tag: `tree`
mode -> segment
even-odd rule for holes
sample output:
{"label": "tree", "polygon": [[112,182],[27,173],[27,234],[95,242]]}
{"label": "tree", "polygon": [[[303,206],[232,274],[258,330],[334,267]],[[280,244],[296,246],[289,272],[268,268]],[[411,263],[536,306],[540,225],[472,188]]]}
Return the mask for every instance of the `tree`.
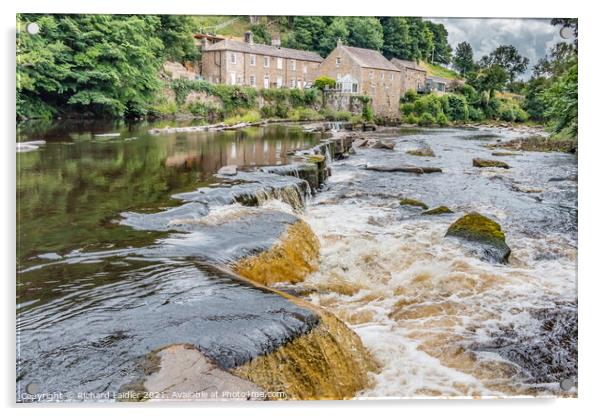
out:
{"label": "tree", "polygon": [[325,76],[319,76],[314,82],[314,87],[322,91],[326,89],[331,89],[335,87],[336,85],[336,80],[332,78]]}
{"label": "tree", "polygon": [[434,42],[434,37],[428,26],[422,24],[422,32],[419,39],[419,46],[423,59],[432,61],[433,63],[435,45]]}
{"label": "tree", "polygon": [[318,50],[321,39],[326,28],[326,24],[322,18],[317,16],[294,16],[292,23],[292,29],[288,36],[283,39],[283,46],[304,50]]}
{"label": "tree", "polygon": [[453,61],[453,65],[456,70],[463,76],[475,68],[472,46],[467,42],[462,42],[457,45],[454,56]]}
{"label": "tree", "polygon": [[437,24],[430,21],[426,21],[425,23],[427,27],[433,36],[433,47],[432,62],[447,65],[451,62],[452,49],[447,40],[448,34],[447,30],[443,24]]}
{"label": "tree", "polygon": [[383,36],[384,40],[383,49],[383,54],[387,59],[396,58],[409,60],[413,59],[411,48],[411,41],[409,30],[409,26],[406,19],[402,17],[384,17],[380,19],[383,30]]}
{"label": "tree", "polygon": [[17,38],[17,113],[19,117],[33,117],[48,116],[61,111],[93,113],[97,116],[138,116],[144,113],[144,106],[152,101],[159,86],[158,71],[163,59],[164,48],[161,38],[161,19],[157,16],[103,15],[20,15],[19,22],[36,21],[41,27],[40,33],[34,37],[20,31]]}
{"label": "tree", "polygon": [[479,92],[487,92],[489,100],[493,99],[495,96],[495,91],[500,91],[506,83],[508,79],[508,75],[504,68],[497,64],[494,64],[487,68],[481,69],[469,83],[474,86]]}
{"label": "tree", "polygon": [[270,33],[265,23],[260,23],[252,26],[251,31],[253,34],[253,39],[255,43],[270,45],[272,38]]}
{"label": "tree", "polygon": [[197,29],[196,24],[193,18],[189,16],[175,15],[160,15],[160,28],[157,33],[163,44],[165,56],[169,60],[182,62],[187,61],[192,61],[198,58],[200,54],[198,49],[194,43],[193,35]]}
{"label": "tree", "polygon": [[555,45],[545,57],[540,59],[533,67],[533,76],[538,77],[542,76],[549,77],[559,76],[565,72],[572,64],[577,55],[576,56],[577,51],[573,44],[564,42],[560,42]]}
{"label": "tree", "polygon": [[553,130],[556,133],[565,133],[572,137],[577,137],[578,131],[578,66],[576,61],[574,64],[560,77],[551,85],[549,89],[542,93],[542,97],[547,107],[544,115],[554,121]]}
{"label": "tree", "polygon": [[482,67],[489,67],[493,65],[500,65],[507,73],[509,81],[512,82],[515,80],[516,76],[525,72],[529,63],[529,59],[520,55],[517,49],[512,45],[501,45],[494,50],[490,55],[486,55],[480,60],[479,65]]}
{"label": "tree", "polygon": [[347,20],[347,26],[349,30],[349,34],[348,41],[349,45],[368,49],[381,50],[384,44],[383,29],[379,20],[374,17],[349,17]]}
{"label": "tree", "polygon": [[335,17],[326,29],[322,38],[319,44],[318,50],[321,55],[325,57],[335,48],[339,39],[342,41],[346,41],[349,35],[349,31],[346,22],[346,18],[342,17]]}

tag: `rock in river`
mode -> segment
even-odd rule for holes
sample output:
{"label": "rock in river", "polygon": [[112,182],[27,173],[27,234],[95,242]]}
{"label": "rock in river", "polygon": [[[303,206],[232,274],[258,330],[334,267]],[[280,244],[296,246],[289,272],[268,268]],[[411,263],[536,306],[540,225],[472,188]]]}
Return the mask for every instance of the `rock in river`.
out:
{"label": "rock in river", "polygon": [[399,201],[400,205],[413,206],[419,207],[424,209],[428,209],[428,206],[423,202],[415,199],[409,198],[404,198]]}
{"label": "rock in river", "polygon": [[422,215],[436,215],[452,213],[454,212],[446,206],[440,206],[423,212]]}
{"label": "rock in river", "polygon": [[365,169],[383,172],[401,172],[421,174],[428,173],[441,173],[443,169],[436,167],[421,167],[410,165],[398,164],[376,165],[372,165],[368,164]]}
{"label": "rock in river", "polygon": [[222,175],[233,176],[237,174],[237,166],[235,165],[228,165],[220,168],[217,173],[220,175]]}
{"label": "rock in river", "polygon": [[478,168],[487,167],[496,167],[500,168],[509,169],[510,167],[508,164],[502,161],[484,159],[480,158],[474,158],[472,162],[474,167],[480,167]]}
{"label": "rock in river", "polygon": [[498,223],[476,212],[472,212],[455,221],[448,229],[445,236],[453,236],[471,242],[476,243],[482,258],[502,263],[507,261],[511,251],[505,241],[505,235]]}
{"label": "rock in river", "polygon": [[412,149],[406,151],[407,154],[415,156],[428,157],[434,157],[435,155],[434,151],[429,147],[420,147],[422,148]]}

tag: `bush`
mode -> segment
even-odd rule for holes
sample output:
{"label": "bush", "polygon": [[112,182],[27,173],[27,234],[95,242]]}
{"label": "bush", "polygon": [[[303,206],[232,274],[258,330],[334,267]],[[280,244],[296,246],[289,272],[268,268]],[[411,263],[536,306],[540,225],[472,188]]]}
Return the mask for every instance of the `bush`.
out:
{"label": "bush", "polygon": [[407,103],[413,103],[417,98],[417,94],[415,90],[411,89],[409,89],[405,94],[403,98],[403,101]]}
{"label": "bush", "polygon": [[470,106],[469,108],[469,112],[468,116],[471,121],[480,121],[484,120],[485,116],[485,115],[482,109]]}
{"label": "bush", "polygon": [[283,103],[279,102],[276,106],[274,110],[274,113],[276,117],[281,118],[287,118],[289,113],[289,110],[287,106]]}
{"label": "bush", "polygon": [[357,124],[359,124],[363,122],[363,118],[361,115],[357,114],[356,115],[352,115],[350,119],[349,120],[350,123],[354,125]]}
{"label": "bush", "polygon": [[195,102],[188,104],[187,108],[189,112],[195,116],[204,118],[212,122],[214,122],[223,117],[223,111],[218,107],[210,103]]}
{"label": "bush", "polygon": [[314,86],[319,90],[323,91],[326,89],[331,89],[335,88],[336,84],[336,80],[332,78],[326,76],[322,76],[317,78],[314,82]]}
{"label": "bush", "polygon": [[515,121],[516,117],[514,112],[512,108],[508,107],[506,107],[501,110],[499,115],[502,120],[506,121],[511,122]]}
{"label": "bush", "polygon": [[336,111],[329,109],[324,109],[323,108],[322,113],[325,119],[329,121],[348,121],[351,119],[352,115],[353,114],[348,111]]}
{"label": "bush", "polygon": [[454,121],[464,121],[468,119],[469,113],[467,101],[465,97],[461,95],[453,94],[449,94],[445,96],[447,105],[445,107],[445,113],[449,118]]}
{"label": "bush", "polygon": [[414,114],[410,114],[406,116],[405,116],[403,120],[407,123],[410,124],[418,124],[419,120]]}
{"label": "bush", "polygon": [[323,120],[324,116],[317,111],[311,108],[300,107],[292,110],[289,116],[290,119],[297,121],[306,121]]}
{"label": "bush", "polygon": [[517,108],[513,111],[515,111],[516,121],[520,122],[524,122],[528,120],[529,118],[529,113],[524,110],[521,108]]}
{"label": "bush", "polygon": [[418,122],[419,125],[424,126],[430,126],[434,124],[436,120],[435,121],[435,117],[431,114],[427,112],[423,112],[425,113],[422,113]]}
{"label": "bush", "polygon": [[401,105],[401,110],[403,114],[407,116],[414,112],[415,108],[414,104],[412,103],[406,103]]}
{"label": "bush", "polygon": [[437,95],[433,94],[429,94],[420,98],[415,101],[414,106],[415,112],[418,114],[428,113],[432,116],[435,117],[438,113],[443,111],[441,101]]}
{"label": "bush", "polygon": [[228,125],[233,125],[241,123],[252,123],[257,122],[261,120],[261,116],[259,112],[255,110],[251,110],[241,115],[236,115],[228,118],[224,120],[224,123]]}
{"label": "bush", "polygon": [[441,112],[437,114],[436,119],[436,123],[441,126],[447,126],[449,123],[448,119],[444,113],[442,112]]}

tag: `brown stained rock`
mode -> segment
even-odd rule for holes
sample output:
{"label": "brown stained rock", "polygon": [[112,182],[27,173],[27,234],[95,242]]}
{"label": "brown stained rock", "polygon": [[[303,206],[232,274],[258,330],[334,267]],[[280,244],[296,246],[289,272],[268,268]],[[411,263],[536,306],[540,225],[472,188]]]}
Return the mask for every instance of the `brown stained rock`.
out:
{"label": "brown stained rock", "polygon": [[207,358],[197,349],[187,344],[176,344],[164,348],[156,353],[160,361],[158,370],[149,375],[144,382],[143,385],[151,400],[163,401],[229,400],[263,400],[265,396],[263,390],[252,382],[245,380],[219,368]]}
{"label": "brown stained rock", "polygon": [[508,169],[511,167],[506,163],[502,161],[495,160],[491,160],[479,158],[474,158],[472,162],[473,166],[476,167],[482,168],[487,167],[494,167]]}

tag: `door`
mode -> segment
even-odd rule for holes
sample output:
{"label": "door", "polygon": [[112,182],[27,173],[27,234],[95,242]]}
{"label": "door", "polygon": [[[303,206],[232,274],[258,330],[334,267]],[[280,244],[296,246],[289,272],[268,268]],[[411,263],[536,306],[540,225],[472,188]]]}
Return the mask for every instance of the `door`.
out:
{"label": "door", "polygon": [[269,88],[269,76],[264,76],[264,88]]}

